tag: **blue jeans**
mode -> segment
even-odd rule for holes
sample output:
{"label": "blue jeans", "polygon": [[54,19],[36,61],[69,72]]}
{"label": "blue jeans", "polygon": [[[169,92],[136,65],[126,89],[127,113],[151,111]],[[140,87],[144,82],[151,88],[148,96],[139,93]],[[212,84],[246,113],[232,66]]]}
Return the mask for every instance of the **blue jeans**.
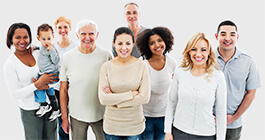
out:
{"label": "blue jeans", "polygon": [[[35,98],[35,102],[44,103],[46,102],[46,94],[53,96],[55,96],[55,92],[53,87],[51,88],[50,88],[47,90],[35,90],[34,92]],[[54,76],[58,76],[58,74],[60,73],[56,72],[57,74]],[[38,78],[42,75],[38,75],[38,77],[36,78]],[[51,74],[50,72],[49,74]],[[54,81],[53,83],[55,83]]]}
{"label": "blue jeans", "polygon": [[131,136],[122,136],[112,135],[106,134],[104,131],[105,136],[105,140],[142,140],[142,134]]}
{"label": "blue jeans", "polygon": [[56,134],[57,126],[57,121],[48,121],[48,117],[50,116],[50,113],[46,113],[43,117],[36,117],[35,114],[37,110],[24,110],[20,108],[22,122],[24,127],[25,139],[28,140],[57,140],[57,132]]}
{"label": "blue jeans", "polygon": [[144,117],[146,118],[145,125],[146,126],[145,130],[142,135],[143,139],[144,140],[164,140],[165,136],[164,129],[164,121],[165,117]]}

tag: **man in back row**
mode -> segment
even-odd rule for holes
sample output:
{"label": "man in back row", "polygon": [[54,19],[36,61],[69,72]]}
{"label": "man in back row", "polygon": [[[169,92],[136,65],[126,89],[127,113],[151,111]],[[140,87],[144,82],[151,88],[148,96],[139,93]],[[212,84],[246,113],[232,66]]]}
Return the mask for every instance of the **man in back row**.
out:
{"label": "man in back row", "polygon": [[255,63],[253,59],[248,55],[242,52],[236,47],[236,43],[239,37],[236,25],[231,21],[222,21],[219,25],[217,32],[215,36],[218,41],[219,45],[217,49],[217,55],[218,69],[223,71],[226,80],[227,86],[227,125],[226,140],[239,140],[241,135],[242,125],[242,117],[243,113],[247,110],[250,105],[255,97],[256,89],[260,87],[260,80],[258,71]]}

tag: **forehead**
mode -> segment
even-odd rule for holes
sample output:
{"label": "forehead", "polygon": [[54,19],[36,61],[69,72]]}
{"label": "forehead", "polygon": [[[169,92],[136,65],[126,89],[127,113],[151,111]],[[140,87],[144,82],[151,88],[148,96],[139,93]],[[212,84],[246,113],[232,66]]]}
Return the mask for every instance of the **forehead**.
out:
{"label": "forehead", "polygon": [[200,39],[200,41],[199,39],[194,47],[198,48],[207,47],[208,49],[208,42],[204,39]]}
{"label": "forehead", "polygon": [[52,35],[52,32],[50,28],[48,31],[41,31],[39,32],[39,36],[48,36]]}
{"label": "forehead", "polygon": [[125,9],[126,13],[128,11],[138,11],[138,7],[137,6],[133,4],[130,4],[126,6]]}
{"label": "forehead", "polygon": [[95,32],[95,26],[92,24],[90,24],[85,26],[81,28],[80,27],[79,33],[85,32],[92,33],[90,32]]}
{"label": "forehead", "polygon": [[27,35],[28,33],[28,31],[24,28],[19,28],[15,30],[14,33],[14,34],[19,35],[17,34],[23,35]]}
{"label": "forehead", "polygon": [[235,26],[225,25],[223,26],[221,26],[219,30],[220,33],[225,32],[225,33],[229,33],[233,32],[236,33],[237,31],[236,32],[236,27]]}
{"label": "forehead", "polygon": [[157,34],[153,34],[155,35],[151,35],[149,38],[149,41],[155,40],[159,38],[161,38],[161,36]]}
{"label": "forehead", "polygon": [[123,34],[117,35],[116,40],[119,41],[132,41],[132,36],[128,34],[124,33]]}
{"label": "forehead", "polygon": [[64,21],[60,21],[57,25],[58,26],[69,26],[69,24],[68,23]]}

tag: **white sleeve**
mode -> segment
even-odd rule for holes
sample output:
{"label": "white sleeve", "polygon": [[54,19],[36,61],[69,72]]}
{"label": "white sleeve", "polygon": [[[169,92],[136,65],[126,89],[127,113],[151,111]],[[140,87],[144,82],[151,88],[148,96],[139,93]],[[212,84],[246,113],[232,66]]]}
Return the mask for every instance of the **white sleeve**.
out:
{"label": "white sleeve", "polygon": [[179,86],[178,82],[178,78],[177,69],[174,74],[174,77],[171,84],[168,98],[168,102],[166,110],[165,119],[165,125],[164,123],[165,127],[165,133],[171,133],[172,126],[175,114],[176,106],[177,108],[178,98],[178,86]]}
{"label": "white sleeve", "polygon": [[216,115],[216,128],[217,140],[224,140],[225,138],[226,132],[227,118],[226,113],[227,101],[227,92],[226,83],[224,75],[220,70],[218,74],[218,86],[216,92],[216,101],[215,105]]}
{"label": "white sleeve", "polygon": [[29,84],[31,85],[24,86],[19,83],[19,78],[18,78],[16,70],[16,66],[12,65],[12,61],[7,61],[4,66],[4,75],[8,89],[11,94],[13,98],[17,99],[21,99],[31,94],[37,89],[34,84],[34,83]]}

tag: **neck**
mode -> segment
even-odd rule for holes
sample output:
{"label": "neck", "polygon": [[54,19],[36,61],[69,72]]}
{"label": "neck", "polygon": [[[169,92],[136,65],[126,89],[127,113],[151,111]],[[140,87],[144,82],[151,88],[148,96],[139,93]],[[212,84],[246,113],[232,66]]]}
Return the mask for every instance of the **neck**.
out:
{"label": "neck", "polygon": [[129,55],[128,57],[124,58],[117,56],[117,61],[122,64],[125,65],[130,63],[132,59],[133,56]]}
{"label": "neck", "polygon": [[127,26],[135,33],[136,31],[137,33],[139,29],[140,31],[141,27],[139,24],[132,24],[134,25],[130,24]]}
{"label": "neck", "polygon": [[68,38],[70,37],[65,37],[67,38],[60,38],[58,42],[59,46],[65,48],[63,47],[67,47],[71,42],[72,41]]}
{"label": "neck", "polygon": [[17,50],[13,53],[17,56],[24,56],[28,54],[29,54],[28,50],[21,51],[17,51]]}
{"label": "neck", "polygon": [[165,60],[165,56],[163,55],[152,55],[152,57],[147,61],[158,61]]}
{"label": "neck", "polygon": [[218,46],[218,50],[220,54],[223,58],[225,61],[226,62],[227,62],[232,58],[235,53],[235,49],[236,50],[234,46],[234,48],[230,50],[226,50],[222,49],[219,47]]}
{"label": "neck", "polygon": [[191,69],[191,71],[192,75],[197,76],[201,76],[205,74],[206,72],[206,65],[204,66],[195,66],[193,65]]}
{"label": "neck", "polygon": [[95,44],[94,46],[89,48],[85,48],[81,46],[78,47],[80,52],[84,54],[89,54],[93,52],[95,50],[96,46]]}

